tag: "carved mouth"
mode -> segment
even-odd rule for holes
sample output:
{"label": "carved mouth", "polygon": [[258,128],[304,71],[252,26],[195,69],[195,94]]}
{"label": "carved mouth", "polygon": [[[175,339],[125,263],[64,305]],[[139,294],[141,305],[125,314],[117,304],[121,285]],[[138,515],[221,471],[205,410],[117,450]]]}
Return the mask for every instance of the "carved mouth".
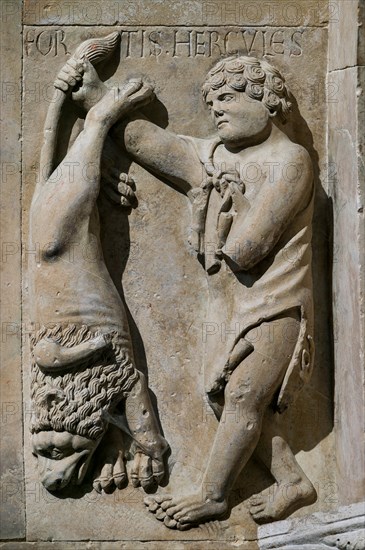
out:
{"label": "carved mouth", "polygon": [[92,456],[93,453],[89,452],[84,454],[84,456],[80,457],[80,458],[77,464],[77,468],[75,471],[75,484],[80,485],[83,481],[88,469]]}
{"label": "carved mouth", "polygon": [[219,128],[222,126],[220,125],[227,124],[228,124],[228,121],[224,120],[220,120],[217,124],[217,128]]}
{"label": "carved mouth", "polygon": [[38,458],[42,461],[42,482],[48,491],[59,491],[69,485],[78,485],[82,483],[88,468],[92,454],[89,450],[85,450],[80,453],[75,454],[58,461],[53,459],[43,457],[39,454]]}

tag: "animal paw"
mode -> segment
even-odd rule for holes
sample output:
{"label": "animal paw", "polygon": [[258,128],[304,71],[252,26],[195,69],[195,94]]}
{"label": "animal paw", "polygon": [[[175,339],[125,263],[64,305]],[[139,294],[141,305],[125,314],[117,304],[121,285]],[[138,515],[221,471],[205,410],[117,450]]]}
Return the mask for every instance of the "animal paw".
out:
{"label": "animal paw", "polygon": [[131,481],[134,487],[141,486],[144,490],[148,490],[159,485],[165,473],[163,460],[152,458],[137,448],[134,453],[133,464],[131,470]]}
{"label": "animal paw", "polygon": [[93,482],[94,489],[99,493],[103,492],[110,493],[117,489],[121,489],[126,485],[127,477],[125,466],[123,446],[123,438],[119,429],[113,426],[109,426],[108,430],[99,446],[99,450],[96,461],[95,478]]}

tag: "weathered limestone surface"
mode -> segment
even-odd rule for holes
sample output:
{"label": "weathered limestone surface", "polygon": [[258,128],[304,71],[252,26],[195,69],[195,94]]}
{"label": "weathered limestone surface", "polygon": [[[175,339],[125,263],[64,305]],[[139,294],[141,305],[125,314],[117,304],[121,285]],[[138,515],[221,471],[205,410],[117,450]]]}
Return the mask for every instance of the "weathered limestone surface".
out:
{"label": "weathered limestone surface", "polygon": [[88,5],[81,0],[70,3],[65,0],[58,1],[36,0],[24,0],[24,23],[31,25],[133,25],[148,25],[159,26],[163,20],[163,25],[171,26],[178,25],[186,26],[193,25],[233,25],[256,26],[264,25],[283,26],[326,26],[329,20],[337,20],[339,16],[339,6],[337,2],[331,2],[330,7],[327,0],[303,0],[299,3],[295,2],[253,2],[249,0],[239,0],[233,3],[217,0],[208,1],[196,0],[188,0],[182,3],[178,2],[166,7],[165,3],[160,0],[133,2],[127,2],[120,0],[94,1]]}
{"label": "weathered limestone surface", "polygon": [[[362,443],[364,426],[363,377],[364,308],[363,155],[363,134],[360,120],[364,113],[364,67],[363,38],[356,31],[363,2],[351,1],[253,2],[249,0],[227,2],[192,0],[167,4],[159,0],[123,1],[16,0],[4,3],[2,38],[10,69],[3,81],[3,110],[9,119],[2,138],[2,185],[5,209],[2,221],[2,294],[5,306],[2,321],[1,404],[2,416],[1,476],[2,492],[1,540],[3,549],[38,548],[61,550],[73,547],[106,550],[117,548],[191,550],[207,548],[242,549],[274,548],[320,550],[332,547],[361,549],[363,505],[350,506],[364,499],[364,460]],[[273,479],[254,458],[244,469],[230,494],[230,516],[186,531],[169,530],[143,506],[144,491],[131,485],[110,494],[97,494],[90,480],[76,489],[66,489],[61,496],[49,492],[40,482],[40,467],[32,453],[29,430],[31,422],[30,333],[33,329],[29,265],[39,262],[50,240],[42,236],[29,246],[30,207],[38,177],[44,122],[53,97],[55,78],[80,43],[90,38],[103,37],[115,30],[121,33],[120,50],[98,72],[108,86],[125,83],[132,78],[140,78],[153,87],[158,100],[142,109],[159,126],[177,134],[207,139],[216,131],[200,91],[206,74],[220,58],[242,54],[265,59],[282,73],[295,98],[292,117],[283,132],[309,152],[314,169],[315,189],[313,229],[314,336],[316,349],[314,374],[295,402],[281,417],[284,432],[297,460],[316,488],[317,502],[296,511],[290,519],[258,528],[249,511],[248,497],[273,484]],[[146,375],[159,425],[172,450],[168,454],[169,491],[185,495],[201,480],[218,423],[204,396],[203,349],[211,328],[223,344],[235,328],[207,317],[208,280],[189,242],[191,207],[187,197],[133,161],[128,174],[135,179],[138,207],[129,214],[102,198],[99,202],[102,243],[105,261],[117,289],[125,297],[137,365]],[[60,131],[59,160],[83,127],[82,112],[69,103],[65,105]],[[75,242],[75,249],[92,272],[95,262],[94,251]],[[22,129],[19,80],[22,69],[24,75]],[[23,4],[23,55],[21,49],[19,7]],[[21,317],[21,240],[23,244],[23,300]],[[118,172],[128,171],[119,159],[112,159]],[[74,177],[76,165],[67,165],[68,181]],[[130,459],[127,466],[130,480],[133,466]],[[352,539],[347,547],[346,534],[351,532]],[[289,500],[293,486],[285,487]],[[19,169],[22,159],[22,185]]]}
{"label": "weathered limestone surface", "polygon": [[[81,550],[131,550],[132,546],[134,550],[204,550],[209,546],[213,550],[234,550],[237,546],[236,542],[229,543],[213,540],[206,540],[202,542],[197,541],[191,542],[162,541],[154,542],[145,542],[131,541],[125,542],[121,541],[115,542],[85,542],[77,541],[77,548]],[[0,543],[0,547],[9,550],[39,550],[70,550],[75,548],[75,542],[67,542],[14,542]],[[242,550],[258,550],[257,542],[243,542],[238,546]]]}
{"label": "weathered limestone surface", "polygon": [[23,417],[22,413],[21,346],[21,197],[21,61],[22,57],[21,26],[21,0],[2,7],[1,18],[1,84],[2,88],[1,105],[2,128],[1,135],[1,246],[2,250],[1,265],[1,305],[0,402],[1,412],[0,421],[1,431],[0,464],[1,501],[0,508],[0,538],[17,539],[25,536],[24,472],[23,467],[22,431]]}
{"label": "weathered limestone surface", "polygon": [[[332,23],[329,28],[329,67],[328,82],[336,95],[336,100],[328,104],[329,143],[329,164],[333,176],[329,191],[333,202],[333,307],[335,338],[334,342],[335,376],[335,415],[337,482],[339,490],[339,503],[346,504],[364,500],[365,483],[364,428],[365,421],[364,394],[364,352],[365,330],[364,301],[364,204],[365,188],[364,165],[364,117],[365,111],[364,88],[365,79],[364,56],[364,39],[363,18],[364,2],[342,2],[340,6],[340,15],[338,23]],[[350,36],[349,47],[343,47],[343,36]],[[350,315],[351,323],[347,320]]]}
{"label": "weathered limestone surface", "polygon": [[[207,294],[206,279],[188,244],[189,212],[188,202],[137,165],[133,165],[131,173],[136,181],[139,205],[129,218],[131,247],[123,281],[125,297],[143,344],[136,347],[137,363],[148,368],[149,385],[156,396],[161,424],[172,449],[170,485],[178,489],[195,484],[201,476],[215,428],[214,417],[203,397],[202,352]],[[325,78],[326,58],[326,30],[313,26],[276,29],[257,27],[254,32],[244,30],[246,42],[236,34],[238,27],[209,27],[173,28],[155,27],[148,29],[115,27],[122,32],[121,59],[113,61],[111,82],[123,82],[129,78],[147,75],[147,81],[154,83],[160,111],[145,110],[160,124],[177,133],[205,137],[211,135],[214,130],[200,94],[204,76],[218,56],[238,49],[260,57],[264,55],[285,73],[288,84],[297,99],[293,121],[287,124],[287,133],[308,148],[313,158],[316,175],[325,153],[325,137],[322,131],[325,119]],[[325,190],[327,183],[325,174],[322,185],[317,178],[314,242],[317,365],[311,384],[305,388],[290,412],[283,417],[290,440],[300,463],[313,481],[320,498],[312,508],[335,507],[336,489],[331,466],[331,398],[326,271],[327,228],[324,218],[326,209]],[[130,488],[113,495],[86,494],[82,499],[63,500],[50,496],[39,483],[34,459],[26,446],[28,497],[28,531],[30,540],[47,539],[51,531],[53,539],[62,540],[66,529],[69,539],[184,539],[184,533],[172,533],[146,514],[140,491]],[[56,74],[79,43],[92,36],[106,36],[109,27],[26,27],[24,32],[25,54],[25,94],[24,131],[40,136],[48,104],[46,99]],[[267,483],[264,472],[252,463],[249,486],[244,473],[233,493],[235,505],[229,522],[216,522],[216,539],[254,538],[256,528],[242,503],[258,483]],[[128,221],[109,209],[104,216],[110,265],[118,274],[117,256],[125,258],[124,232]],[[25,144],[23,157],[25,167],[24,206],[27,211],[33,191],[41,138]],[[206,526],[189,532],[189,538],[207,539]],[[25,371],[26,404],[29,408],[29,371]],[[224,327],[218,327],[220,337],[225,338]],[[302,77],[303,73],[309,74],[303,88]],[[55,515],[60,518],[56,525],[51,518]],[[103,518],[113,516],[112,525]],[[269,44],[267,37],[279,42]],[[27,235],[27,218],[23,226]],[[54,69],[49,71],[50,58]],[[177,89],[180,101],[175,100]]]}
{"label": "weathered limestone surface", "polygon": [[363,503],[349,506],[340,507],[337,511],[308,515],[304,520],[290,519],[265,526],[259,527],[259,547],[263,550],[275,549],[279,548],[285,550],[295,549],[312,550],[324,550],[334,547],[343,550],[362,550],[365,546],[365,540],[364,517],[365,507]]}

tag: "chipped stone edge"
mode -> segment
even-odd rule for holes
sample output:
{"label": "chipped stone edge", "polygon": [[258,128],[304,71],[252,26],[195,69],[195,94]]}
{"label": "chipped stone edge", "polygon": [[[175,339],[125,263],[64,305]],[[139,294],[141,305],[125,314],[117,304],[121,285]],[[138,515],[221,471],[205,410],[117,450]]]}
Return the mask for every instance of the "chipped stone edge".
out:
{"label": "chipped stone edge", "polygon": [[365,550],[365,502],[340,508],[336,511],[317,513],[304,517],[285,520],[259,527],[258,532],[258,541],[260,550],[278,549],[283,550],[325,550],[329,548],[336,548],[345,550]]}

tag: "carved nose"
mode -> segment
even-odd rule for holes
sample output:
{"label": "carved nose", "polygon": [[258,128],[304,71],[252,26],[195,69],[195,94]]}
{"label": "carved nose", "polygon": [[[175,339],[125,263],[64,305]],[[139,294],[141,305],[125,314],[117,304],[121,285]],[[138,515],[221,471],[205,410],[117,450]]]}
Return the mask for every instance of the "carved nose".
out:
{"label": "carved nose", "polygon": [[224,114],[222,110],[215,110],[214,113],[216,118],[223,116],[223,114]]}
{"label": "carved nose", "polygon": [[44,475],[42,479],[42,483],[46,489],[50,491],[54,491],[62,489],[64,485],[64,477],[59,473],[51,472],[48,474]]}

